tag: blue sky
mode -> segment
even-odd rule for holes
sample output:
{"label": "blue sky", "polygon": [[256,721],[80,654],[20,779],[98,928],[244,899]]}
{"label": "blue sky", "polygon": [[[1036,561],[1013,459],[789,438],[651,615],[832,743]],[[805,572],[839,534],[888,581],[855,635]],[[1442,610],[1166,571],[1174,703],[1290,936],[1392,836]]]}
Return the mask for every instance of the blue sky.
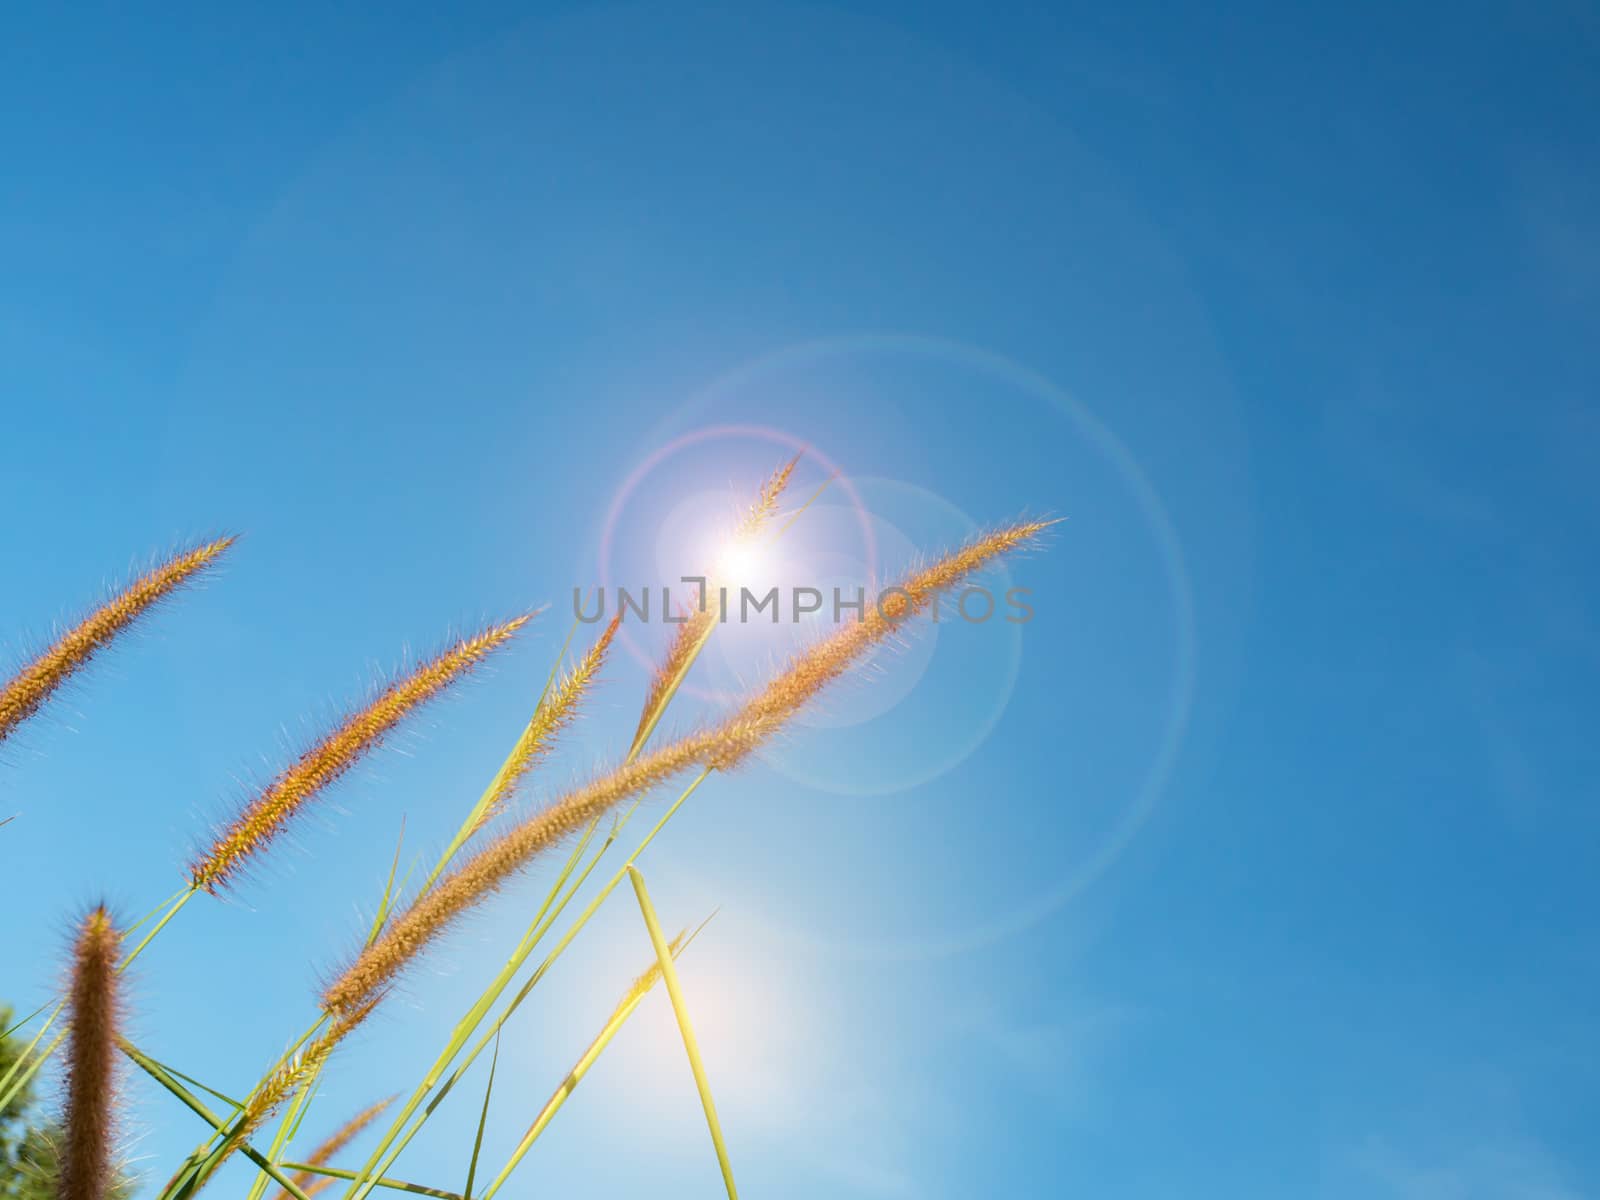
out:
{"label": "blue sky", "polygon": [[[1596,1098],[1595,546],[1600,244],[1598,18],[1583,5],[1173,11],[1169,6],[760,5],[437,6],[14,9],[0,41],[0,500],[0,636],[17,656],[144,556],[213,529],[246,535],[225,572],[154,621],[8,750],[0,778],[9,955],[0,995],[30,1008],[50,994],[71,914],[102,893],[133,915],[172,891],[202,830],[376,677],[474,621],[549,603],[535,634],[351,779],[235,897],[192,905],[134,973],[130,1021],[142,1045],[224,1091],[244,1088],[311,1010],[316,984],[357,938],[405,817],[408,850],[436,848],[494,769],[561,643],[572,586],[596,580],[608,507],[654,450],[709,427],[763,427],[701,439],[650,472],[618,512],[613,572],[646,581],[696,555],[701,516],[727,509],[802,440],[854,480],[888,568],[1019,512],[1065,516],[1047,548],[1008,568],[1037,604],[1028,626],[942,626],[843,694],[762,763],[705,788],[643,864],[669,924],[721,913],[682,964],[743,1190],[756,1197],[960,1197],[986,1194],[1568,1200],[1600,1192],[1590,1121]],[[718,1177],[663,997],[654,997],[522,1167],[521,1189],[710,1196]],[[526,916],[546,871],[454,936],[339,1061],[316,1112],[324,1125],[413,1080]],[[650,949],[627,902],[612,904],[507,1038],[488,1156],[498,1162]],[[646,668],[619,655],[587,723],[529,797],[535,802],[615,753],[636,713]],[[835,487],[790,543],[796,571],[846,579],[862,565],[859,523]],[[174,1103],[131,1083],[128,1147],[156,1184],[201,1131]],[[476,1099],[445,1112],[396,1170],[458,1188]],[[754,677],[780,646],[734,638],[705,682]]]}

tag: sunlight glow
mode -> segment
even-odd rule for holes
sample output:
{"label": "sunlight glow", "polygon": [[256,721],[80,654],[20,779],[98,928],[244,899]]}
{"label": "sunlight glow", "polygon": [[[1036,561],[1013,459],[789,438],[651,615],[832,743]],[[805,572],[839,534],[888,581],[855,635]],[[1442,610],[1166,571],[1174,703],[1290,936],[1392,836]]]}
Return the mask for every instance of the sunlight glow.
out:
{"label": "sunlight glow", "polygon": [[723,543],[715,557],[715,569],[720,580],[734,586],[751,582],[764,574],[770,566],[770,546],[763,542],[736,539]]}

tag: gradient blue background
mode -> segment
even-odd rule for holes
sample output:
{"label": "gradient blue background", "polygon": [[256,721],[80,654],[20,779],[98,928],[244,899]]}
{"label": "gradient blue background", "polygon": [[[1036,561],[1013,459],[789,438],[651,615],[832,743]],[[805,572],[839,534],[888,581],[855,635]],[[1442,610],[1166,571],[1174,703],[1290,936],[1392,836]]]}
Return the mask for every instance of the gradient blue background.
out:
{"label": "gradient blue background", "polygon": [[[71,914],[103,892],[131,915],[172,891],[202,830],[345,702],[450,629],[548,602],[537,633],[361,772],[234,898],[193,904],[134,973],[132,1028],[148,1049],[224,1090],[244,1088],[310,1011],[316,983],[358,938],[405,815],[408,852],[436,848],[497,763],[560,643],[571,586],[593,581],[605,508],[631,470],[674,436],[726,422],[766,425],[815,444],[911,542],[932,547],[1023,511],[1066,516],[1047,549],[1011,566],[1039,613],[1027,629],[941,628],[841,706],[918,674],[908,696],[870,724],[800,732],[762,764],[706,787],[644,865],[669,923],[722,913],[683,963],[740,1181],[750,1197],[1171,1196],[1566,1200],[1599,1192],[1595,774],[1597,341],[1600,337],[1600,19],[1588,4],[1200,8],[924,5],[172,7],[12,7],[0,38],[0,471],[3,638],[18,657],[142,556],[209,529],[247,535],[223,573],[157,619],[8,749],[0,778],[6,950],[0,996],[30,1008],[50,995]],[[663,998],[655,996],[525,1163],[509,1194],[712,1196],[716,1169]],[[527,915],[548,869],[456,934],[337,1063],[311,1125],[322,1127],[414,1079]],[[624,894],[507,1034],[487,1159],[496,1165],[649,950]],[[694,485],[742,496],[785,453],[776,443],[728,436],[662,468],[627,509],[624,571],[645,572],[654,521]],[[532,798],[606,760],[631,729],[645,670],[620,656],[587,724]],[[175,1103],[133,1079],[127,1137],[134,1164],[157,1184],[202,1131]],[[477,1087],[418,1139],[397,1173],[458,1189]]]}

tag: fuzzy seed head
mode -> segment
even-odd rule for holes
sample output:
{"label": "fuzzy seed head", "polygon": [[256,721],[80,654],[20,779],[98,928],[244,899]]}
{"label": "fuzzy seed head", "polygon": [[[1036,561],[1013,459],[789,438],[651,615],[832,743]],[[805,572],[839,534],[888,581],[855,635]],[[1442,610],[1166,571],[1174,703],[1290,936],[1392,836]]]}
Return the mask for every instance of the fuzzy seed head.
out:
{"label": "fuzzy seed head", "polygon": [[23,722],[36,713],[66,681],[85,667],[93,657],[139,618],[214,563],[236,540],[230,537],[198,545],[173,556],[135,578],[126,588],[97,608],[26,665],[0,688],[0,743],[6,740]]}
{"label": "fuzzy seed head", "polygon": [[219,835],[213,845],[189,868],[192,885],[214,893],[233,878],[249,859],[263,851],[297,813],[325,788],[346,773],[410,715],[483,663],[490,655],[509,641],[532,618],[523,616],[464,638],[381,691],[368,705],[350,714],[335,730],[311,747],[269,783]]}
{"label": "fuzzy seed head", "polygon": [[[327,1164],[387,1109],[396,1099],[392,1096],[372,1105],[354,1116],[314,1149],[310,1155],[303,1160],[307,1165],[320,1166]],[[302,1171],[292,1177],[292,1182],[309,1198],[330,1187],[335,1181],[333,1177]],[[290,1200],[290,1192],[280,1190],[274,1200]]]}
{"label": "fuzzy seed head", "polygon": [[[689,614],[687,619],[677,626],[665,657],[653,674],[631,748],[635,753],[649,736],[714,629],[717,617],[708,604],[702,604]],[[800,458],[798,454],[768,478],[734,530],[733,539],[736,543],[748,543],[758,538],[774,515]],[[708,577],[703,601],[718,587]]]}
{"label": "fuzzy seed head", "polygon": [[66,1105],[59,1188],[59,1200],[104,1200],[112,1178],[113,1101],[119,1018],[117,971],[120,939],[104,906],[95,908],[80,924],[74,946],[68,998],[69,1028]]}
{"label": "fuzzy seed head", "polygon": [[575,666],[561,677],[537,709],[490,787],[489,798],[474,827],[474,833],[501,811],[532,768],[548,754],[557,736],[577,718],[583,700],[602,667],[620,624],[620,614],[614,617],[601,636]]}
{"label": "fuzzy seed head", "polygon": [[958,550],[907,576],[881,594],[878,603],[869,607],[860,620],[848,624],[807,649],[794,655],[760,692],[751,698],[721,727],[727,735],[727,752],[714,763],[720,768],[730,768],[767,739],[828,686],[861,660],[872,648],[889,638],[907,619],[924,612],[944,593],[1005,554],[1035,541],[1051,522],[1030,522],[997,530],[973,539]]}
{"label": "fuzzy seed head", "polygon": [[801,456],[797,455],[775,471],[763,484],[755,500],[747,510],[734,532],[737,540],[747,540],[757,536],[776,513],[782,496],[785,492]]}

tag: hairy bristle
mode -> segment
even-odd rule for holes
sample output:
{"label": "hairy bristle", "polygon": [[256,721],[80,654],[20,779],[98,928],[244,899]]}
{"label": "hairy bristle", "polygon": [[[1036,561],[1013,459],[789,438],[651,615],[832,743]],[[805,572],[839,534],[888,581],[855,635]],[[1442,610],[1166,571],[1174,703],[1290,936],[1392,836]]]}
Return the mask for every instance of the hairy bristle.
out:
{"label": "hairy bristle", "polygon": [[234,543],[231,537],[198,545],[173,556],[136,577],[131,584],[96,609],[28,663],[0,689],[0,743],[6,740],[23,722],[36,713],[63,684],[140,617],[211,565]]}
{"label": "hairy bristle", "polygon": [[548,754],[556,737],[576,719],[581,703],[602,667],[620,624],[618,614],[574,667],[559,679],[540,704],[490,786],[488,798],[474,827],[474,832],[488,822],[501,810],[531,769]]}
{"label": "hairy bristle", "polygon": [[693,768],[728,768],[743,760],[783,727],[806,703],[896,629],[906,617],[925,610],[939,594],[1007,552],[1034,539],[1047,523],[1029,523],[989,533],[906,578],[862,619],[795,656],[771,682],[722,722],[630,760],[561,798],[487,844],[402,913],[324,991],[322,1004],[330,1012],[350,1011],[382,995],[411,961],[460,917],[495,892],[532,861],[623,802],[642,795]]}
{"label": "hairy bristle", "polygon": [[[302,1161],[310,1166],[324,1166],[351,1142],[393,1103],[396,1097],[392,1096],[374,1104],[352,1117],[321,1143]],[[292,1177],[292,1182],[308,1198],[330,1187],[335,1181],[332,1177],[302,1170]],[[285,1190],[277,1193],[275,1200],[290,1200],[290,1193]]]}
{"label": "hairy bristle", "polygon": [[67,1093],[60,1167],[60,1200],[104,1200],[112,1177],[111,1153],[118,1022],[117,968],[120,939],[105,908],[97,907],[82,921],[75,941],[68,1001],[70,1023],[67,1062]]}
{"label": "hairy bristle", "polygon": [[335,731],[316,743],[267,785],[190,868],[192,885],[213,892],[228,882],[251,857],[261,852],[305,805],[379,744],[403,720],[476,667],[517,633],[531,617],[523,616],[506,623],[495,625],[460,641],[383,690],[371,703],[349,715]]}

